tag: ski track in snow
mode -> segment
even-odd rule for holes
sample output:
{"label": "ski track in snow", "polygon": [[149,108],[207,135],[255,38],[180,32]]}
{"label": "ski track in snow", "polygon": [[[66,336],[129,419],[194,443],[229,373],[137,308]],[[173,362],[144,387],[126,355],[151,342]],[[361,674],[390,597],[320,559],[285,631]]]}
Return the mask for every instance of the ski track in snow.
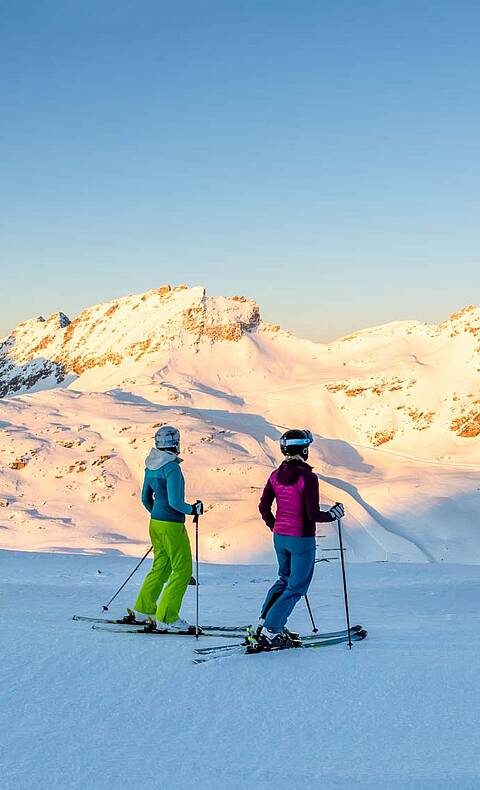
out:
{"label": "ski track in snow", "polygon": [[[70,619],[74,613],[95,615],[132,568],[132,559],[111,554],[93,556],[0,552],[2,663],[4,681],[0,691],[2,790],[121,790],[146,786],[168,790],[243,790],[247,788],[320,787],[329,790],[438,790],[477,790],[480,781],[478,652],[480,567],[474,566],[374,563],[348,566],[352,620],[368,627],[369,637],[349,651],[343,645],[315,651],[296,651],[250,657],[231,657],[196,667],[191,662],[195,640],[103,633]],[[252,621],[275,572],[273,566],[201,566],[201,619],[232,624]],[[344,627],[344,614],[339,565],[331,563],[318,566],[309,597],[320,629]],[[112,607],[111,614],[118,614],[132,599],[141,580],[141,570]],[[308,633],[308,614],[300,602],[289,625]],[[183,614],[194,617],[194,590],[188,590]],[[215,644],[215,637],[201,639],[202,644]]]}

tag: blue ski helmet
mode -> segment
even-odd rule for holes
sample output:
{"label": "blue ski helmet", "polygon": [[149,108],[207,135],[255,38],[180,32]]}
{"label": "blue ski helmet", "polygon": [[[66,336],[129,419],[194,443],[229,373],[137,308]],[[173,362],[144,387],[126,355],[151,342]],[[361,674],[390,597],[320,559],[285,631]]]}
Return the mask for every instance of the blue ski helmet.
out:
{"label": "blue ski helmet", "polygon": [[280,447],[283,455],[287,456],[302,455],[305,459],[308,457],[309,447],[313,442],[314,440],[312,433],[306,429],[302,430],[295,429],[284,432],[280,440]]}
{"label": "blue ski helmet", "polygon": [[180,434],[178,430],[171,426],[165,425],[158,429],[155,434],[155,447],[160,450],[165,450],[177,453],[180,453]]}

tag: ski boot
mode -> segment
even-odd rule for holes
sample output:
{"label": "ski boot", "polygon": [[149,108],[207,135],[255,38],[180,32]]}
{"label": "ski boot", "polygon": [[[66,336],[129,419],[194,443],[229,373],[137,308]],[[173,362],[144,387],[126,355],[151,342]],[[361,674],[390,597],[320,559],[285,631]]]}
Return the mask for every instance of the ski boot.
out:
{"label": "ski boot", "polygon": [[[122,618],[118,622],[122,624],[141,625],[145,625],[145,619],[142,620],[138,620],[137,615],[135,611],[127,607],[127,614]],[[145,618],[147,617],[144,615]]]}
{"label": "ski boot", "polygon": [[260,618],[259,618],[257,627],[256,628],[255,633],[255,637],[258,641],[258,638],[260,635],[263,628],[264,623],[264,619]]}
{"label": "ski boot", "polygon": [[[301,646],[301,638],[299,633],[293,632],[288,629],[284,627],[282,632],[288,640],[289,640],[293,643],[296,643],[295,646]],[[260,617],[255,633],[255,638],[258,640],[264,626],[264,620]]]}
{"label": "ski boot", "polygon": [[295,646],[300,647],[302,643],[301,642],[301,638],[299,633],[290,631],[290,630],[285,627],[284,626],[283,633],[290,641],[291,641],[293,646]]}
{"label": "ski boot", "polygon": [[283,632],[271,632],[263,626],[261,632],[253,638],[251,637],[248,645],[247,646],[247,652],[253,652],[270,651],[286,649],[294,647],[295,643]]}
{"label": "ski boot", "polygon": [[[156,630],[160,632],[188,634],[195,634],[196,630],[195,626],[190,624],[186,621],[182,619],[179,619],[175,621],[170,623],[162,622],[156,622]],[[200,627],[197,633],[202,634],[203,633]]]}
{"label": "ski boot", "polygon": [[157,624],[154,618],[154,616],[147,616],[146,620],[143,624],[143,631],[147,632],[147,633],[156,631],[157,629]]}

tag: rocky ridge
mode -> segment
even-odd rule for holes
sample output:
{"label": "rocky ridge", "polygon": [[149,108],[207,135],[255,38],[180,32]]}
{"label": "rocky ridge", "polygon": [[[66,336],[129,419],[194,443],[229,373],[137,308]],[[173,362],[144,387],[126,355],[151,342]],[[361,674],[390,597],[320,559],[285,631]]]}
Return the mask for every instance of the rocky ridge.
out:
{"label": "rocky ridge", "polygon": [[[261,321],[258,304],[241,296],[208,298],[204,288],[166,287],[110,301],[85,309],[72,321],[61,312],[22,323],[0,342],[0,397],[66,385],[84,391],[106,391],[113,387],[128,388],[154,379],[172,401],[189,400],[192,380],[204,387],[230,389],[233,395],[243,397],[251,380],[276,387],[294,369],[297,382],[319,377],[336,411],[343,414],[356,437],[374,447],[393,443],[408,446],[419,434],[425,436],[424,446],[441,443],[441,433],[452,433],[464,440],[480,437],[480,310],[471,304],[437,325],[412,321],[399,321],[354,333],[327,346],[303,341]],[[179,372],[175,352],[184,354]]]}
{"label": "rocky ridge", "polygon": [[[348,375],[325,385],[340,409],[345,411],[360,436],[373,446],[377,447],[416,432],[425,432],[432,428],[452,432],[460,438],[475,438],[480,436],[480,309],[474,305],[469,305],[438,325],[410,321],[393,323],[365,330],[340,339],[330,350],[349,349],[343,364],[347,369]],[[379,358],[387,359],[390,353],[389,370],[374,370]]]}
{"label": "rocky ridge", "polygon": [[108,365],[118,366],[127,361],[139,361],[146,355],[153,355],[177,347],[197,349],[201,343],[238,342],[245,333],[255,331],[261,322],[258,304],[241,296],[226,297],[208,297],[203,288],[173,287],[168,285],[142,294],[117,299],[85,309],[72,321],[61,312],[53,314],[46,320],[41,316],[22,323],[0,342],[0,397],[27,391],[39,385],[56,386],[81,375],[87,370]]}

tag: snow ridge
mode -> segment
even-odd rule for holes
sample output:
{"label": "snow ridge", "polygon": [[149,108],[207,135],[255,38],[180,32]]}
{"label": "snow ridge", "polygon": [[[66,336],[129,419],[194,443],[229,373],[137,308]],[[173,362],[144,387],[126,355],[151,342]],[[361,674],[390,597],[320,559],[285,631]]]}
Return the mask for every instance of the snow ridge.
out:
{"label": "snow ridge", "polygon": [[30,390],[41,381],[52,386],[62,384],[68,376],[68,383],[89,369],[108,365],[119,366],[127,360],[139,361],[146,355],[152,355],[176,347],[196,348],[201,342],[238,341],[245,332],[254,331],[260,323],[259,309],[255,303],[242,297],[207,297],[204,288],[193,288],[164,286],[146,293],[114,300],[87,308],[71,322],[62,312],[53,314],[46,320],[41,316],[21,324],[0,342],[0,397]]}

